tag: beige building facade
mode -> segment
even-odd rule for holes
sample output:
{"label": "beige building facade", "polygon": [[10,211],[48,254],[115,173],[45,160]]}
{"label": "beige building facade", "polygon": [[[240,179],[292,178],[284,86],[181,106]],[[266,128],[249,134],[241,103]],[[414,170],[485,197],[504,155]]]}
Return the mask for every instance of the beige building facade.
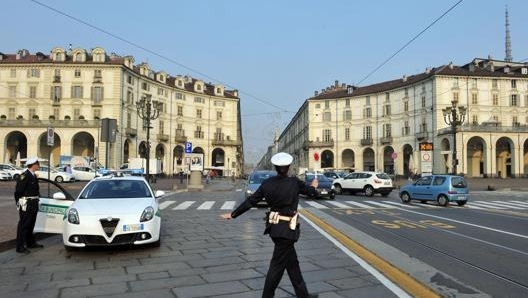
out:
{"label": "beige building facade", "polygon": [[[103,48],[97,47],[89,51],[79,48],[66,50],[57,46],[47,54],[40,53],[32,54],[23,49],[14,54],[0,53],[0,144],[0,159],[5,163],[15,163],[28,156],[50,157],[50,165],[57,165],[61,155],[85,156],[110,168],[117,168],[131,158],[147,156],[147,148],[150,148],[150,157],[160,160],[163,173],[169,175],[187,170],[185,144],[192,143],[192,152],[204,154],[204,169],[214,169],[224,175],[241,175],[243,168],[243,144],[241,131],[240,102],[237,90],[226,90],[223,85],[207,83],[189,76],[173,76],[163,71],[153,71],[147,63],[135,65],[133,57],[108,54]],[[155,102],[161,113],[150,121],[150,146],[147,145],[147,121],[138,115],[137,101],[148,98]],[[115,141],[101,142],[101,119],[116,119],[117,127],[112,133]],[[51,126],[54,132],[54,146],[48,146],[48,130]]]}
{"label": "beige building facade", "polygon": [[[476,58],[468,64],[460,66],[450,64],[427,69],[422,73],[368,86],[359,87],[337,83],[316,93],[307,99],[291,121],[262,159],[258,167],[267,168],[271,166],[267,161],[273,152],[286,151],[295,156],[293,170],[299,172],[308,169],[376,170],[406,177],[416,174],[437,173],[454,173],[456,163],[456,172],[471,177],[528,177],[528,64]],[[463,122],[457,126],[454,134],[448,117],[444,117],[444,110],[453,106],[464,109]],[[456,146],[456,162],[452,153]]]}

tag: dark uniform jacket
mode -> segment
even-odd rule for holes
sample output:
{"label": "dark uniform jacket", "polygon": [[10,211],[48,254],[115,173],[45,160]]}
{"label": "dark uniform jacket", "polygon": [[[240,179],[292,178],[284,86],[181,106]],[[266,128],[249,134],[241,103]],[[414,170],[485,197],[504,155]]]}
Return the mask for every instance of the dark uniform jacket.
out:
{"label": "dark uniform jacket", "polygon": [[[295,177],[286,177],[276,176],[269,178],[262,183],[260,187],[231,213],[233,219],[255,206],[264,198],[265,198],[271,211],[276,211],[285,216],[293,216],[297,211],[299,197],[297,196],[300,194],[316,197],[317,193],[314,187],[308,186],[302,181]],[[297,240],[299,236],[299,227],[294,231],[289,228],[289,222],[280,220],[278,224],[274,224],[268,227],[266,231],[273,237],[279,237]]]}
{"label": "dark uniform jacket", "polygon": [[22,174],[21,174],[17,182],[15,191],[14,195],[16,203],[23,196],[29,197],[40,196],[39,191],[39,186],[37,177],[28,170],[27,170]]}

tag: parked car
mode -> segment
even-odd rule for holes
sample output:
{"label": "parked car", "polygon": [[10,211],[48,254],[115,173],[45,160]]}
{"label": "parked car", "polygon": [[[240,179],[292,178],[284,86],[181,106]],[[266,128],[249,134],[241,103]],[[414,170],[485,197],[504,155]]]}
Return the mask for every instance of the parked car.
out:
{"label": "parked car", "polygon": [[161,219],[158,198],[164,195],[164,192],[159,190],[154,192],[143,177],[129,176],[111,176],[98,177],[88,182],[75,200],[68,199],[72,196],[65,191],[54,193],[52,198],[40,198],[39,203],[39,210],[35,232],[54,233],[62,233],[64,247],[68,251],[83,247],[150,244],[156,247],[160,245],[160,239]]}
{"label": "parked car", "polygon": [[4,170],[0,170],[0,180],[5,181],[7,181],[12,180],[12,176],[11,175],[8,171]]}
{"label": "parked car", "polygon": [[0,164],[0,170],[2,170],[6,171],[11,175],[12,179],[17,180],[20,175],[21,174],[26,170],[22,168],[15,166],[11,164]]}
{"label": "parked car", "polygon": [[326,171],[322,173],[325,176],[331,181],[338,178],[342,178],[346,177],[347,174],[348,176],[348,173],[342,172],[330,171]]}
{"label": "parked car", "polygon": [[71,171],[73,176],[76,181],[88,181],[93,179],[98,176],[103,176],[97,172],[93,169],[89,167],[85,166],[74,166],[76,167],[72,167]]}
{"label": "parked car", "polygon": [[322,173],[314,173],[309,172],[302,174],[298,177],[306,183],[306,185],[310,185],[316,176],[317,175],[318,182],[318,186],[316,189],[318,193],[317,198],[327,198],[332,200],[335,199],[335,192],[333,188],[332,181]]}
{"label": "parked car", "polygon": [[385,173],[379,172],[364,171],[362,172],[355,172],[350,174],[343,178],[338,178],[333,180],[334,189],[337,194],[341,194],[347,191],[352,194],[359,192],[363,192],[367,196],[372,196],[377,193],[381,194],[383,196],[388,196],[393,189],[392,179]]}
{"label": "parked car", "polygon": [[[246,183],[245,194],[246,198],[253,194],[260,186],[263,181],[271,177],[273,177],[277,175],[276,171],[264,170],[256,170],[250,174],[248,179]],[[264,197],[264,199],[261,204],[267,204]]]}
{"label": "parked car", "polygon": [[37,176],[37,177],[44,178],[55,181],[59,183],[66,182],[71,182],[75,181],[75,179],[73,175],[54,168],[51,168],[49,174],[50,174],[48,179],[48,166],[42,165],[41,165],[39,170],[35,172]]}
{"label": "parked car", "polygon": [[428,201],[435,201],[442,206],[446,206],[451,202],[455,202],[460,206],[466,204],[469,199],[469,190],[468,185],[463,176],[447,175],[432,175],[424,176],[412,183],[406,185],[401,188],[399,192],[399,196],[404,203],[408,203],[412,200],[418,200],[424,203]]}

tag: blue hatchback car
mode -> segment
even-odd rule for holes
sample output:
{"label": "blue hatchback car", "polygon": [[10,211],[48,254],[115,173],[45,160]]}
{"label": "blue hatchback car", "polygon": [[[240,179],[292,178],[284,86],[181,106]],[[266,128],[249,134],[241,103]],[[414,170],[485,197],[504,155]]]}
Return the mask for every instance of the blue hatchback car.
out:
{"label": "blue hatchback car", "polygon": [[451,202],[456,202],[459,206],[463,206],[469,199],[469,190],[468,185],[463,176],[447,175],[430,175],[421,177],[420,179],[410,184],[403,186],[399,191],[399,196],[404,203],[408,203],[412,200],[418,200],[424,203],[428,201],[435,201],[442,206],[447,206]]}

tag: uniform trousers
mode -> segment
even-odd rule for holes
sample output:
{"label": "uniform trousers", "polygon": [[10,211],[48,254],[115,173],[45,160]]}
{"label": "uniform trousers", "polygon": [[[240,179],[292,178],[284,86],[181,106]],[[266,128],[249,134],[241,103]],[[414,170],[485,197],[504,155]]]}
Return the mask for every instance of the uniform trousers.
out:
{"label": "uniform trousers", "polygon": [[267,275],[262,296],[264,298],[270,298],[274,297],[274,293],[281,280],[285,270],[286,270],[293,286],[297,297],[303,298],[310,297],[305,283],[303,279],[294,245],[296,241],[284,238],[271,237],[275,245],[273,254]]}
{"label": "uniform trousers", "polygon": [[17,228],[17,235],[16,246],[19,250],[29,246],[35,245],[36,241],[33,232],[36,221],[38,210],[38,199],[32,199],[27,201],[26,211],[19,210],[19,217],[20,217]]}

